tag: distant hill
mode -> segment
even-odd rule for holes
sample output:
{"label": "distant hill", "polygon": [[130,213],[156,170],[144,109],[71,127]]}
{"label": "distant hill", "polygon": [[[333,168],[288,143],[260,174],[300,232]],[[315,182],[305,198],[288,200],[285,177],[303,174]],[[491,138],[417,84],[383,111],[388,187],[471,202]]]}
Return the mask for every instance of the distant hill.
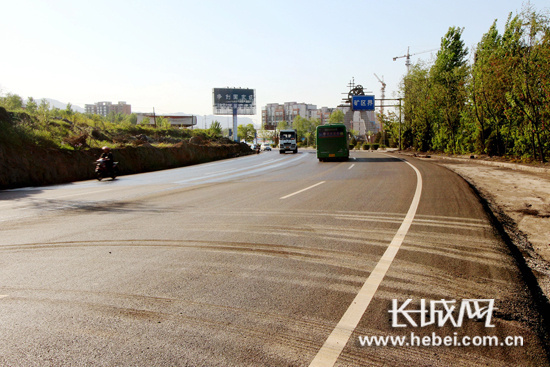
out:
{"label": "distant hill", "polygon": [[[33,97],[37,104],[41,104],[39,103],[44,99],[49,103],[52,108],[57,108],[62,110],[66,109],[68,103],[66,102],[62,102],[54,99],[48,98],[35,98]],[[85,109],[79,106],[77,106],[71,103],[72,109],[73,111],[81,113],[85,113]]]}
{"label": "distant hill", "polygon": [[[68,102],[62,102],[54,99],[46,98],[45,98],[50,104],[53,107],[61,109],[66,109]],[[85,112],[85,109],[79,106],[75,105],[71,103],[72,110],[76,112],[83,113]],[[41,102],[42,99],[37,100]]]}

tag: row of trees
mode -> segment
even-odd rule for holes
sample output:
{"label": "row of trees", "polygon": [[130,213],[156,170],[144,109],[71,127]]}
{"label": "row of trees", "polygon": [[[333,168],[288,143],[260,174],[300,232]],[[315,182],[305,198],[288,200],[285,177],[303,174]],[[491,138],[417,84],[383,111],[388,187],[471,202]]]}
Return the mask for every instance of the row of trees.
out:
{"label": "row of trees", "polygon": [[[498,32],[496,20],[471,54],[473,62],[467,63],[468,51],[461,38],[463,30],[452,26],[443,38],[434,63],[429,65],[422,62],[415,64],[403,79],[401,87],[404,95],[404,120],[402,131],[403,146],[425,151],[434,150],[452,153],[479,153],[544,161],[548,159],[550,151],[550,25],[549,17],[527,6],[519,15],[509,16],[502,34]],[[390,127],[395,131],[395,125],[388,121]]]}

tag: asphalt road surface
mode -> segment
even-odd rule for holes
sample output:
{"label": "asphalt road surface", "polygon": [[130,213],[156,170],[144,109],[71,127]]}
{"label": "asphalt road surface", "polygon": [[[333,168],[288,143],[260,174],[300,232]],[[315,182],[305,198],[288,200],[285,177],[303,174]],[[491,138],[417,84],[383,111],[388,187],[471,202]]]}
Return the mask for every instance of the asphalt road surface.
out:
{"label": "asphalt road surface", "polygon": [[318,162],[314,150],[284,155],[273,152],[164,171],[121,177],[114,181],[89,181],[57,186],[0,191],[0,366],[383,366],[540,366],[549,365],[540,318],[507,246],[497,235],[476,196],[463,180],[444,168],[412,158],[401,159],[386,153],[354,152],[349,162]]}

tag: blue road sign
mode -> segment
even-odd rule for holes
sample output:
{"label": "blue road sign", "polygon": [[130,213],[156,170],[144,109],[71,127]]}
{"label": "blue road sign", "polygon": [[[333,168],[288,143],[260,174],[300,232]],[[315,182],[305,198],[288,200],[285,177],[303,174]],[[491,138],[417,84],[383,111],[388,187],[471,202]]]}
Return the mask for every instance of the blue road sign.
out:
{"label": "blue road sign", "polygon": [[352,96],[352,108],[353,110],[357,110],[374,111],[375,107],[375,96],[373,95],[368,95],[366,96]]}

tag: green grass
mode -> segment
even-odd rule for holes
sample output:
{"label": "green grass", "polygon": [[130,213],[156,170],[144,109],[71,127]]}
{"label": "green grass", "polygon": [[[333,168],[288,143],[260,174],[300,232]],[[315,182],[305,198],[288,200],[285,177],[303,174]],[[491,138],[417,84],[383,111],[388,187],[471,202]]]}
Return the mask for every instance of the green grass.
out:
{"label": "green grass", "polygon": [[130,123],[128,119],[115,123],[109,121],[101,116],[76,113],[70,113],[60,110],[52,110],[45,113],[29,113],[23,110],[9,111],[3,110],[1,115],[5,117],[0,123],[0,140],[1,144],[17,146],[31,145],[68,150],[94,148],[99,148],[105,146],[116,148],[127,146],[138,146],[147,143],[153,146],[162,147],[169,147],[195,136],[200,136],[206,142],[218,139],[209,135],[209,130],[193,130],[137,125]]}

